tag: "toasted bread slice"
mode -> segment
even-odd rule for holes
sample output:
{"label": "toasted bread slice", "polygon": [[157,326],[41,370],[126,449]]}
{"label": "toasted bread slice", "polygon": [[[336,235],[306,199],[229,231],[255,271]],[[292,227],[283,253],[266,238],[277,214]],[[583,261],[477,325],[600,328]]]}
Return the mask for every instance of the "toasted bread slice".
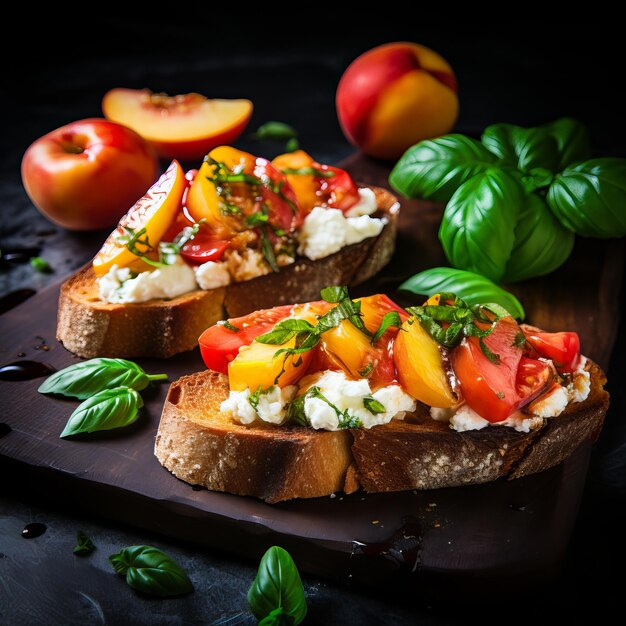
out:
{"label": "toasted bread slice", "polygon": [[293,302],[304,302],[318,299],[320,290],[329,285],[356,285],[370,278],[387,264],[393,254],[399,205],[395,196],[383,188],[371,187],[375,192],[379,210],[389,220],[379,235],[345,247],[336,253],[315,262],[299,256],[294,263],[283,268],[278,272],[212,290],[199,290],[168,300],[157,299],[138,304],[112,304],[101,301],[95,275],[90,266],[82,269],[62,285],[59,301],[57,332],[57,338],[67,349],[84,358],[100,356],[129,358],[144,357],[167,358],[177,353],[193,349],[200,334],[211,325],[224,318],[241,316],[256,310]]}
{"label": "toasted bread slice", "polygon": [[217,491],[256,496],[271,503],[289,499],[328,495],[337,491],[352,492],[360,486],[368,492],[385,492],[415,489],[420,490],[483,483],[505,477],[510,479],[542,471],[560,463],[585,441],[595,441],[601,429],[609,400],[603,386],[607,379],[595,363],[591,368],[591,391],[586,401],[569,405],[561,416],[544,420],[543,428],[527,433],[516,432],[513,428],[492,426],[479,431],[455,432],[445,423],[431,420],[425,409],[385,425],[350,431],[326,432],[295,425],[279,426],[257,423],[247,426],[238,423],[220,412],[220,403],[229,396],[227,376],[208,371],[186,376],[172,384],[163,411],[155,445],[155,454],[163,465],[182,480]]}

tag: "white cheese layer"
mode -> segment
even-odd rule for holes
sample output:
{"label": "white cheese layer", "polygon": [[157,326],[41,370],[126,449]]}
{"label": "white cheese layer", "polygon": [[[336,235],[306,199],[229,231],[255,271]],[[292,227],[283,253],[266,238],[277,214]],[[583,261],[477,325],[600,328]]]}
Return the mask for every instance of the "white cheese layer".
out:
{"label": "white cheese layer", "polygon": [[103,301],[111,303],[139,303],[154,299],[173,298],[197,289],[197,285],[194,270],[178,255],[175,263],[150,271],[133,274],[129,268],[120,268],[114,265],[107,274],[98,279],[100,297]]}
{"label": "white cheese layer", "polygon": [[365,239],[379,235],[387,221],[386,218],[373,218],[368,215],[361,215],[357,217],[346,217],[341,210],[329,208],[315,207],[306,217],[299,234],[299,244],[298,253],[312,260],[324,258],[340,250],[345,246],[357,243]]}
{"label": "white cheese layer", "polygon": [[296,386],[288,386],[281,388],[275,385],[257,395],[255,403],[253,399],[255,394],[251,394],[249,388],[242,391],[230,391],[229,397],[221,403],[220,410],[229,414],[243,424],[250,424],[257,419],[280,426],[287,419],[287,407],[297,391]]}
{"label": "white cheese layer", "polygon": [[195,268],[195,275],[198,286],[202,289],[206,290],[213,289],[228,285],[231,279],[226,263],[220,262],[209,261]]}
{"label": "white cheese layer", "polygon": [[377,211],[378,207],[375,192],[369,188],[359,188],[358,191],[360,197],[359,201],[347,210],[345,214],[348,218],[361,216],[362,215],[370,215]]}

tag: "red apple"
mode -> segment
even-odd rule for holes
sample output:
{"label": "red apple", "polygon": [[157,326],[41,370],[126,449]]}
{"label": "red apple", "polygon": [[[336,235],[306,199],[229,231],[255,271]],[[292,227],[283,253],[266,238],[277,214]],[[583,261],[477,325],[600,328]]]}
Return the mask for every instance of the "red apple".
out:
{"label": "red apple", "polygon": [[161,93],[154,93],[146,89],[141,90],[117,88],[105,94],[101,105],[106,118],[133,128],[147,140],[162,157],[189,160],[201,159],[212,149],[220,145],[230,144],[243,132],[252,114],[253,106],[251,101],[244,99],[209,99],[196,93],[173,96]]}
{"label": "red apple", "polygon": [[395,160],[410,146],[421,140],[450,132],[458,115],[457,82],[451,67],[439,54],[428,48],[414,43],[399,42],[382,45],[366,52],[352,62],[343,75],[338,86],[336,102],[339,121],[346,137],[355,145],[371,156]]}
{"label": "red apple", "polygon": [[148,144],[134,130],[103,119],[85,119],[59,128],[34,141],[24,154],[21,167],[23,184],[32,201],[42,214],[55,223],[70,230],[92,230],[112,227],[144,193],[157,177],[158,161]]}

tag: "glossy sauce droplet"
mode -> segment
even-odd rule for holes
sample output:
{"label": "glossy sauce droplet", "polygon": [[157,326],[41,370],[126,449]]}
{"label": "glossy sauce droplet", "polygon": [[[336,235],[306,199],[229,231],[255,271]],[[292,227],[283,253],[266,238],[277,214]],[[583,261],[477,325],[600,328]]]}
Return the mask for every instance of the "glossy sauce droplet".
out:
{"label": "glossy sauce droplet", "polygon": [[46,364],[30,360],[23,360],[21,361],[16,361],[0,367],[0,380],[7,381],[24,381],[46,376],[48,376],[57,370]]}
{"label": "glossy sauce droplet", "polygon": [[12,429],[11,428],[8,424],[4,423],[0,423],[0,438],[4,437],[10,433]]}
{"label": "glossy sauce droplet", "polygon": [[38,522],[33,522],[25,526],[22,531],[22,537],[26,539],[31,539],[36,538],[42,535],[46,532],[47,528],[45,524]]}

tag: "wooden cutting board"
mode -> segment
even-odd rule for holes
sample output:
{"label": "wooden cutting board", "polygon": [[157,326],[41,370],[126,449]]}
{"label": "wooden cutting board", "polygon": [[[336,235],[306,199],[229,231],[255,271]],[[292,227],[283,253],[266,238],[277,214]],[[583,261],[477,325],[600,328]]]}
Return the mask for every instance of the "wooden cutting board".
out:
{"label": "wooden cutting board", "polygon": [[[564,553],[576,516],[587,469],[589,446],[583,446],[566,463],[541,474],[514,481],[434,491],[371,495],[362,493],[269,505],[259,500],[194,489],[162,468],[153,454],[154,439],[168,385],[162,385],[144,394],[146,403],[140,419],[128,429],[99,434],[80,440],[63,440],[58,437],[77,402],[46,397],[35,392],[42,379],[19,382],[0,382],[0,421],[9,427],[0,427],[0,466],[4,480],[10,480],[14,491],[150,529],[172,536],[257,559],[270,545],[280,544],[290,551],[302,570],[359,587],[390,587],[399,592],[426,588],[443,589],[460,578],[467,593],[498,587],[505,590],[552,576]],[[554,274],[512,287],[527,309],[527,321],[549,330],[578,330],[585,353],[606,368],[617,328],[619,291],[624,263],[623,241],[578,240],[572,258]],[[0,317],[0,366],[20,358],[40,361],[60,370],[77,360],[55,340],[57,284]],[[421,269],[446,263],[436,236],[442,207],[428,202],[403,201],[396,254],[390,264],[378,277],[358,289],[359,294],[383,291],[395,298],[398,283]],[[139,360],[149,373],[167,372],[171,380],[204,368],[197,350],[165,361]],[[385,186],[387,167],[357,155],[344,163],[358,181]]]}

